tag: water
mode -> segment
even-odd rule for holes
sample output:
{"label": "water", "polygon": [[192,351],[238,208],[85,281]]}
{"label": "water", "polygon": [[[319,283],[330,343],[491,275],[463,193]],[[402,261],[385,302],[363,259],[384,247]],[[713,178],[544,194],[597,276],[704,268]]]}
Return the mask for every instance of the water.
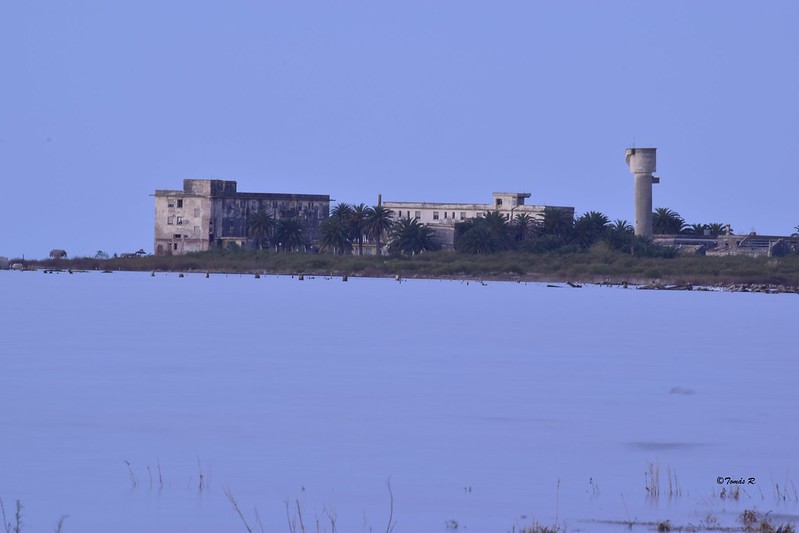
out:
{"label": "water", "polygon": [[[595,521],[670,520],[676,525],[699,524],[709,513],[730,526],[745,507],[796,518],[797,428],[794,412],[799,400],[794,326],[799,300],[795,295],[639,291],[589,286],[577,289],[531,284],[446,281],[305,278],[212,275],[64,273],[0,272],[0,361],[0,494],[10,517],[14,500],[22,500],[25,531],[53,530],[59,516],[68,515],[62,531],[246,531],[224,492],[232,493],[251,527],[257,511],[265,531],[287,531],[299,505],[307,529],[315,532],[316,520],[329,532],[333,516],[338,532],[386,530],[392,491],[397,532],[446,531],[446,523],[477,532],[507,531],[533,521],[564,524],[572,531],[617,531],[619,526]],[[718,477],[756,478],[736,499],[719,498]],[[660,473],[660,498],[646,497],[649,466]]]}

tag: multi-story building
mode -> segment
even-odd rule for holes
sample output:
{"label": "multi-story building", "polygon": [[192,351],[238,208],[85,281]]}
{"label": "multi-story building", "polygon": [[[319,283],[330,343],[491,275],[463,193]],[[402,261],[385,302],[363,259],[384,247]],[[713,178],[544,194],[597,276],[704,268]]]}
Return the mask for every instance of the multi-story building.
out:
{"label": "multi-story building", "polygon": [[537,221],[542,221],[548,211],[562,211],[570,217],[574,217],[574,207],[568,207],[537,205],[526,205],[524,200],[531,197],[531,193],[523,192],[494,192],[492,204],[459,203],[405,202],[384,202],[384,206],[392,210],[394,219],[407,218],[414,218],[434,229],[436,239],[443,249],[452,249],[454,245],[454,228],[456,223],[483,215],[489,211],[498,211],[506,216],[507,220],[512,220],[516,215],[527,214]]}
{"label": "multi-story building", "polygon": [[263,193],[247,193],[237,192],[237,181],[190,179],[183,179],[183,190],[155,190],[155,235],[154,254],[159,255],[174,255],[205,251],[214,248],[223,248],[231,243],[244,247],[254,247],[257,241],[250,234],[250,217],[261,210],[272,215],[276,221],[287,218],[297,218],[303,226],[305,239],[310,244],[315,243],[321,222],[329,216],[330,195]]}

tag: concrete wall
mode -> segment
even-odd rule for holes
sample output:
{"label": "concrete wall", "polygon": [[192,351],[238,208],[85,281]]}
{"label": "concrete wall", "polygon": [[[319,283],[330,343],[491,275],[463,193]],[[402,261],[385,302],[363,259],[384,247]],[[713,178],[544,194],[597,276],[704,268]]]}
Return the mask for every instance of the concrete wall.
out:
{"label": "concrete wall", "polygon": [[159,255],[177,255],[186,253],[208,251],[210,240],[211,199],[207,197],[196,195],[188,195],[181,191],[158,191],[155,199],[155,239],[154,254]]}

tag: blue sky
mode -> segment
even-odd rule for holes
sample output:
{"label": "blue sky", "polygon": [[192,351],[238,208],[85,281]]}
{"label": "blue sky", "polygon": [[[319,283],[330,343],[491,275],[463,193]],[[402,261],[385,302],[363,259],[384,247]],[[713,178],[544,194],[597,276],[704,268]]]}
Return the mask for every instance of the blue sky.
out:
{"label": "blue sky", "polygon": [[66,248],[71,256],[153,249],[153,190],[180,187],[184,177],[235,179],[242,191],[323,193],[338,201],[375,203],[379,192],[385,200],[488,202],[492,191],[528,191],[534,203],[574,206],[578,213],[598,209],[612,218],[633,219],[633,179],[623,159],[626,146],[657,146],[660,183],[654,187],[654,205],[675,209],[689,222],[729,222],[736,233],[789,234],[799,222],[795,157],[799,143],[799,2],[536,2],[408,1],[400,2],[87,2],[5,2],[0,5],[0,175],[3,201],[0,255],[42,257],[53,247]]}

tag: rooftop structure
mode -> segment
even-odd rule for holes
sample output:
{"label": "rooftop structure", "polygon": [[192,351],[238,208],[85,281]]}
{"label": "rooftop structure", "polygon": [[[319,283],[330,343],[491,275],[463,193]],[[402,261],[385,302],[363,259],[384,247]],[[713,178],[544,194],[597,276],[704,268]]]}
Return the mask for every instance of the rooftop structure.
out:
{"label": "rooftop structure", "polygon": [[183,179],[183,190],[155,190],[155,233],[154,254],[159,255],[176,255],[226,247],[230,243],[243,247],[254,247],[258,244],[250,232],[250,217],[261,210],[269,213],[277,221],[288,218],[296,218],[301,222],[308,247],[315,242],[321,221],[329,216],[330,195],[266,193],[238,193],[236,181],[197,179]]}

